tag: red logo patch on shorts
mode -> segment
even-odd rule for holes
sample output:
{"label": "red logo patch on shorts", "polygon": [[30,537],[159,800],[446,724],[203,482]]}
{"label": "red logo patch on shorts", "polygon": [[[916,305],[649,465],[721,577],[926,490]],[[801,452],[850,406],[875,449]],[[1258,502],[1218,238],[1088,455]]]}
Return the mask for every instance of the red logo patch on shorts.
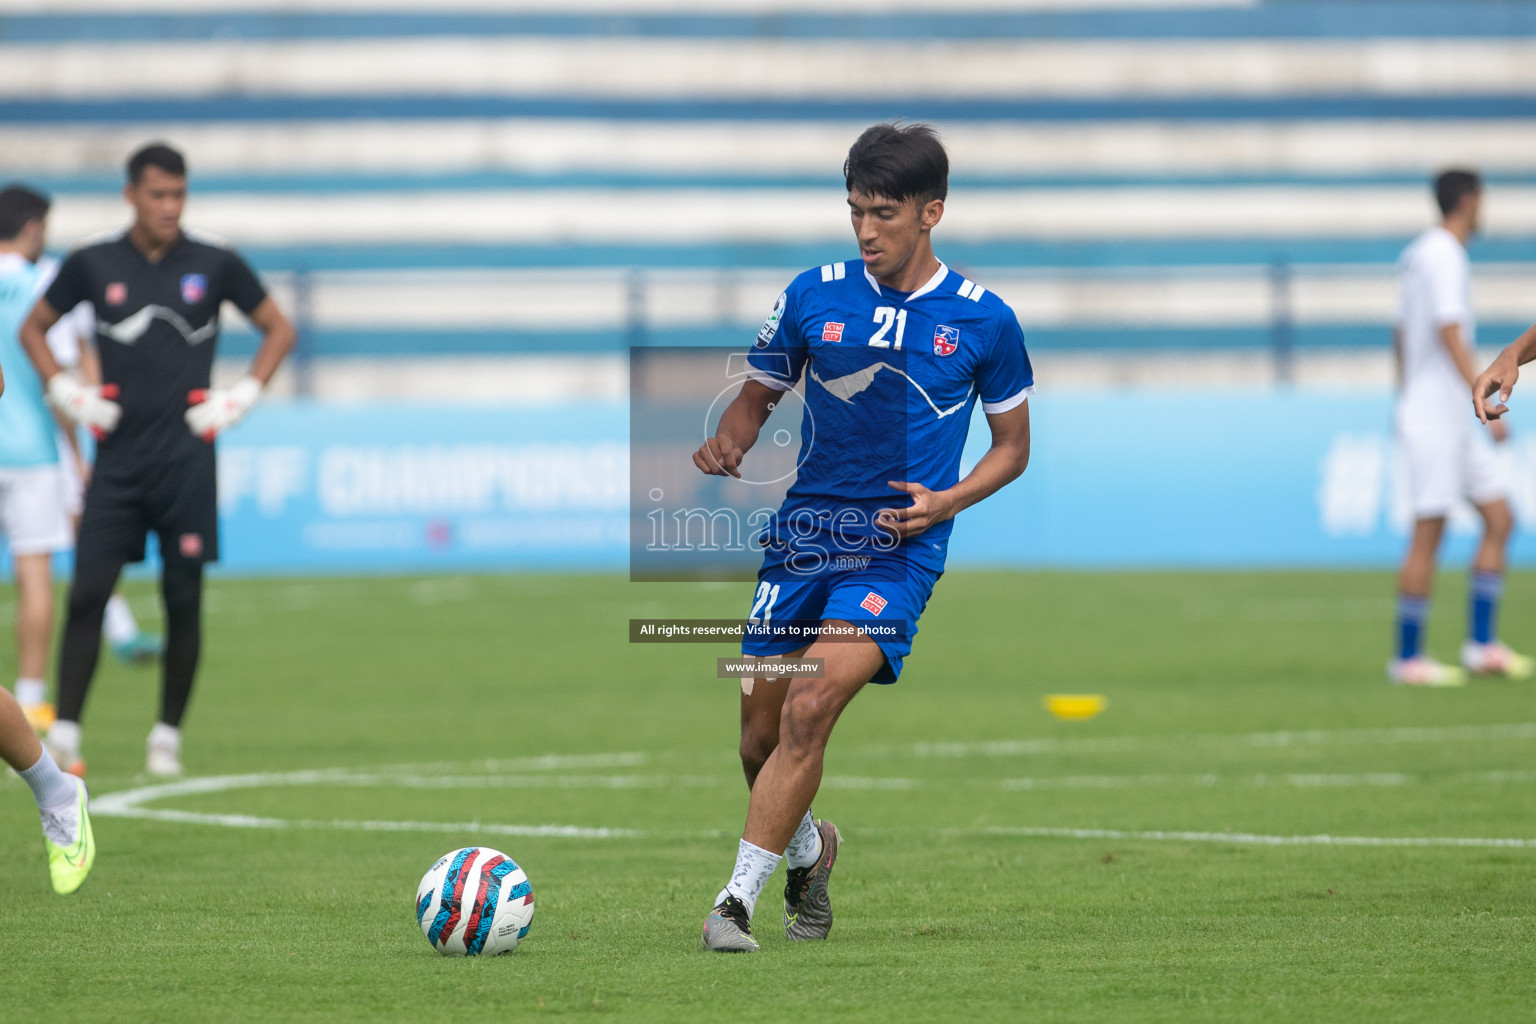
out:
{"label": "red logo patch on shorts", "polygon": [[824,325],[821,341],[825,342],[840,343],[845,324],[844,323],[827,321]]}
{"label": "red logo patch on shorts", "polygon": [[872,590],[861,603],[861,607],[872,613],[872,614],[878,617],[888,603],[886,599],[883,598]]}
{"label": "red logo patch on shorts", "polygon": [[179,549],[182,556],[188,558],[198,558],[202,556],[203,550],[203,540],[199,534],[190,533],[179,536]]}
{"label": "red logo patch on shorts", "polygon": [[127,298],[127,285],[123,282],[113,282],[107,285],[104,296],[107,305],[121,305],[125,303]]}

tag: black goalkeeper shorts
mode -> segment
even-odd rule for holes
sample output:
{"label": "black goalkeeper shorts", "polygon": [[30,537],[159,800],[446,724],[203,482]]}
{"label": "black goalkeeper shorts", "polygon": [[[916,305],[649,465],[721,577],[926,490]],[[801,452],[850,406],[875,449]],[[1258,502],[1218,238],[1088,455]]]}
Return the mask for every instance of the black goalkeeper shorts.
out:
{"label": "black goalkeeper shorts", "polygon": [[216,469],[213,445],[194,457],[148,467],[129,477],[112,474],[93,475],[87,492],[77,540],[76,559],[80,563],[137,562],[145,559],[147,534],[157,533],[163,558],[211,562],[218,560],[218,534]]}

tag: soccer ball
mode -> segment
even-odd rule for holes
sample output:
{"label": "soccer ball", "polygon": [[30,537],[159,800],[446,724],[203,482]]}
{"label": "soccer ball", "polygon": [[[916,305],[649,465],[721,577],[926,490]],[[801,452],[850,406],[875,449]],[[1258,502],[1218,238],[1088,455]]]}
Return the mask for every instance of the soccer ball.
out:
{"label": "soccer ball", "polygon": [[527,875],[509,856],[490,848],[472,847],[452,851],[436,862],[422,878],[416,894],[416,914],[420,928],[432,947],[445,956],[474,955],[498,955],[512,951],[527,934],[534,914],[534,899]]}

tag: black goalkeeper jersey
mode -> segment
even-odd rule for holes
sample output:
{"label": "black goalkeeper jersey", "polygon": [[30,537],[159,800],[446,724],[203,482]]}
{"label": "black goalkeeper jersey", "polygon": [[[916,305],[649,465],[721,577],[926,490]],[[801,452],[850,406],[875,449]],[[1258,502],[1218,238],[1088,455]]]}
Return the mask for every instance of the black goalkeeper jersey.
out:
{"label": "black goalkeeper jersey", "polygon": [[227,300],[249,316],[267,296],[264,288],[246,262],[229,247],[201,237],[181,236],[157,263],[151,263],[130,241],[126,231],[84,246],[67,256],[45,296],[51,307],[63,315],[84,300],[93,303],[96,319],[95,337],[105,385],[115,385],[123,413],[118,427],[98,444],[95,473],[128,482],[138,474],[205,453],[209,445],[192,434],[184,419],[191,391],[209,388],[218,335],[220,305]]}

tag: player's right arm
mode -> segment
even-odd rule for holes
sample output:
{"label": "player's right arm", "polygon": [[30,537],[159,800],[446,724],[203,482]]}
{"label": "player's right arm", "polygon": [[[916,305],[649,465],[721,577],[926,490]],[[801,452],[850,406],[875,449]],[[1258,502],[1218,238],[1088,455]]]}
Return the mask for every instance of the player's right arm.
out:
{"label": "player's right arm", "polygon": [[63,372],[47,342],[47,332],[62,318],[44,296],[38,300],[22,325],[19,334],[22,345],[42,380],[46,382],[59,373]]}
{"label": "player's right arm", "polygon": [[49,403],[75,423],[87,427],[99,438],[114,430],[121,416],[121,406],[112,401],[101,386],[82,383],[60,367],[48,344],[47,333],[62,316],[46,296],[40,297],[20,329],[19,337],[23,347],[46,386]]}
{"label": "player's right arm", "polygon": [[[1472,390],[1474,409],[1480,420],[1486,423],[1492,420],[1496,420],[1508,411],[1507,402],[1519,377],[1519,365],[1536,360],[1536,325],[1533,325],[1502,351],[1489,367],[1473,381]],[[1500,404],[1492,407],[1487,406],[1485,400],[1498,391]]]}
{"label": "player's right arm", "polygon": [[747,358],[749,378],[721,416],[715,434],[693,454],[694,463],[706,475],[742,477],[739,468],[745,454],[755,443],[761,428],[784,393],[795,386],[808,359],[808,348],[794,314],[797,291],[819,275],[819,270],[802,274],[779,297],[762,327]]}
{"label": "player's right arm", "polygon": [[694,453],[693,462],[706,475],[728,475],[740,478],[739,467],[746,452],[753,447],[763,426],[783,392],[754,379],[749,379],[721,416],[715,435]]}
{"label": "player's right arm", "polygon": [[1438,338],[1450,357],[1457,370],[1469,386],[1475,381],[1477,375],[1472,359],[1472,352],[1464,342],[1462,329],[1460,323],[1443,323],[1438,330]]}

